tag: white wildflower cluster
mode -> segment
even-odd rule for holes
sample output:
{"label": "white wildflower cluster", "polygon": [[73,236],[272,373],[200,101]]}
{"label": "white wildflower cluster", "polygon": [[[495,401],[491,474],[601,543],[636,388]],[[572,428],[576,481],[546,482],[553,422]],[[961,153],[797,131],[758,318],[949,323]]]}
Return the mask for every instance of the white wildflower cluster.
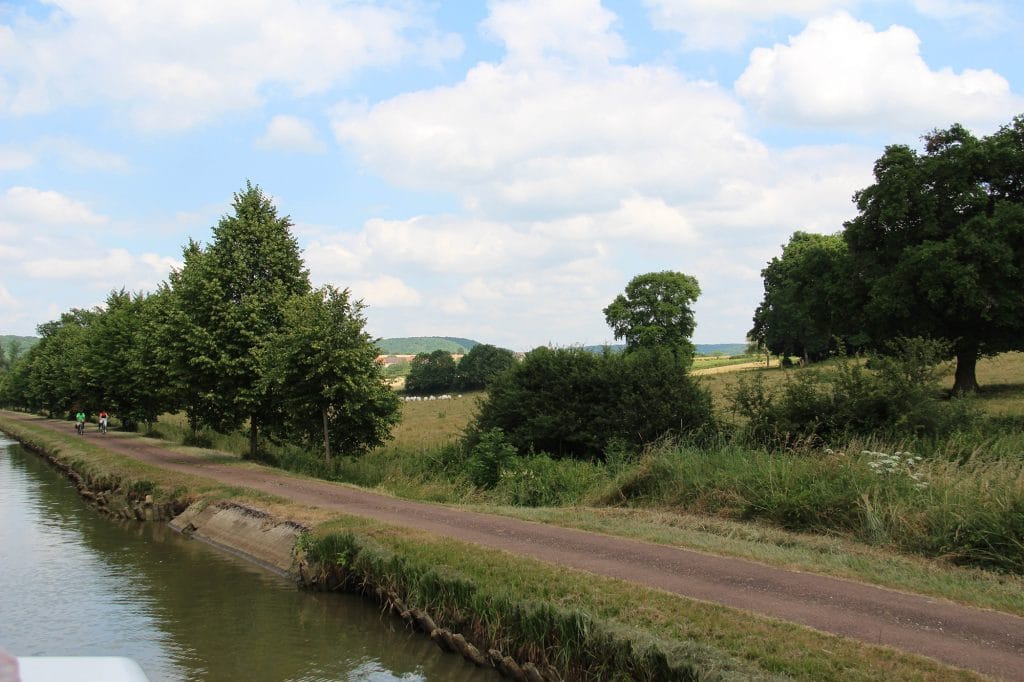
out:
{"label": "white wildflower cluster", "polygon": [[861,450],[862,455],[872,458],[867,464],[875,473],[881,476],[889,476],[906,475],[913,480],[914,488],[923,489],[928,485],[914,469],[923,459],[908,451],[897,451],[891,454],[883,452],[867,450]]}

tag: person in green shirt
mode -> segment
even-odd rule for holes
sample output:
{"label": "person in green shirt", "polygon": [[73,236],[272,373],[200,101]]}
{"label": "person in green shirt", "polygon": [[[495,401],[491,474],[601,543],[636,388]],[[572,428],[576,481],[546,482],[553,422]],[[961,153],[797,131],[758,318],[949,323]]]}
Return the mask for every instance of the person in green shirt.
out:
{"label": "person in green shirt", "polygon": [[76,416],[76,430],[79,435],[84,435],[85,429],[86,414],[83,411],[79,410]]}

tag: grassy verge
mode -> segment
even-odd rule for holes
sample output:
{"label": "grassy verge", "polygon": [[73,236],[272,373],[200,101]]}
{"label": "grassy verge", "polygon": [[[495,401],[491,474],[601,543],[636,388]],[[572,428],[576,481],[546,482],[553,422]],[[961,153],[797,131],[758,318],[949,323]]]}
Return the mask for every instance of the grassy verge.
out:
{"label": "grassy verge", "polygon": [[434,536],[357,519],[341,519],[321,527],[307,544],[311,557],[339,569],[352,582],[382,586],[428,612],[440,627],[453,627],[484,647],[493,646],[523,661],[554,665],[567,679],[794,679],[817,680],[924,679],[971,679],[974,675],[942,666],[930,660],[856,642],[728,608],[700,602],[616,580],[568,570]]}
{"label": "grassy verge", "polygon": [[611,579],[560,568],[420,532],[353,517],[332,515],[330,519],[304,506],[211,483],[199,477],[169,472],[135,462],[70,435],[55,434],[0,416],[0,428],[96,476],[117,477],[124,486],[148,480],[156,494],[174,493],[196,499],[230,499],[270,511],[275,517],[317,526],[314,538],[306,543],[307,552],[323,566],[358,574],[401,595],[406,603],[429,612],[444,627],[456,629],[484,647],[492,645],[523,660],[545,661],[571,679],[773,679],[834,680],[913,679],[926,680],[977,679],[973,675],[924,658],[821,633],[801,627]]}

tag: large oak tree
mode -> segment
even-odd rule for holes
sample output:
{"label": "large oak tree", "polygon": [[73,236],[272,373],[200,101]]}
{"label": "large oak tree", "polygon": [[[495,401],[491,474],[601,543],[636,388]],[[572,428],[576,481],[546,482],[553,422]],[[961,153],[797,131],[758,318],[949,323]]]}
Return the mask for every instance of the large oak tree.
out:
{"label": "large oak tree", "polygon": [[957,361],[954,393],[977,389],[976,362],[980,356],[1024,348],[1024,117],[1019,117],[988,137],[978,138],[959,125],[927,134],[923,154],[903,145],[889,146],[874,167],[875,183],[855,195],[859,215],[846,224],[845,234],[862,302],[863,326],[876,342],[903,336],[921,336],[949,340]]}

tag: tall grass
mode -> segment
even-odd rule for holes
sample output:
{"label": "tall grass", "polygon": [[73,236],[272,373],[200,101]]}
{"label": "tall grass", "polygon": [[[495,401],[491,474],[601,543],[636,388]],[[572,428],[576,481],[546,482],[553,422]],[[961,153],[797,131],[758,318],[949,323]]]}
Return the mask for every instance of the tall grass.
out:
{"label": "tall grass", "polygon": [[[957,563],[1024,573],[1024,402],[1009,404],[1003,399],[1024,386],[1024,355],[1016,352],[978,362],[983,391],[978,400],[986,416],[973,426],[945,435],[884,440],[877,436],[854,439],[830,450],[797,444],[779,452],[751,446],[727,433],[709,442],[654,448],[631,462],[607,453],[607,464],[551,459],[542,454],[502,459],[486,477],[486,486],[474,481],[475,461],[457,445],[483,394],[472,394],[448,401],[404,402],[403,418],[390,442],[358,459],[339,457],[328,467],[317,455],[285,444],[265,447],[277,466],[319,477],[340,480],[400,496],[436,502],[524,506],[619,506],[679,511],[739,520],[759,519],[792,530],[842,535],[901,552],[948,559]],[[898,475],[883,475],[870,465],[878,459],[873,453],[910,452],[924,460]],[[203,433],[217,449],[242,455],[249,447],[244,433],[223,435]],[[164,436],[179,441],[189,433],[183,417],[162,417],[158,427]],[[734,389],[738,375],[722,374],[701,379],[719,397]],[[760,370],[769,382],[783,384],[788,373],[806,370]]]}
{"label": "tall grass", "polygon": [[848,534],[868,543],[932,557],[942,557],[958,563],[1024,573],[1024,457],[995,457],[980,453],[963,462],[923,458],[916,462],[894,449],[881,450],[877,444],[853,441],[845,451],[774,452],[750,449],[728,442],[712,448],[672,447],[648,452],[637,464],[624,470],[589,499],[592,504],[655,507],[740,519],[764,519],[788,530]]}

